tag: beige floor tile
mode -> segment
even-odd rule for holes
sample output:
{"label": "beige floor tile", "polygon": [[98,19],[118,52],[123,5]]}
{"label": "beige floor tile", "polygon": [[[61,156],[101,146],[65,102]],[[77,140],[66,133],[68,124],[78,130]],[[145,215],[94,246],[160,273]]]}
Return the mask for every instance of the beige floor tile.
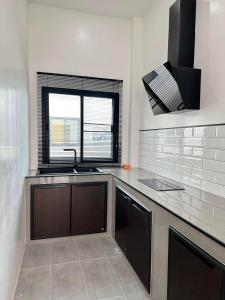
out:
{"label": "beige floor tile", "polygon": [[35,244],[33,245],[28,245],[26,248],[22,266],[22,268],[35,267],[39,266],[50,265],[50,244]]}
{"label": "beige floor tile", "polygon": [[103,300],[126,300],[126,298],[124,297],[112,297],[114,298],[102,299]]}
{"label": "beige floor tile", "polygon": [[102,259],[91,260],[87,260],[82,262],[85,278],[85,282],[88,290],[89,298],[90,300],[105,299],[123,296],[122,290],[121,289],[113,273],[112,268],[107,258],[100,258]]}
{"label": "beige floor tile", "polygon": [[135,293],[130,295],[126,295],[126,300],[151,300],[150,297],[150,295],[146,292],[147,293],[143,292],[137,292],[139,293]]}
{"label": "beige floor tile", "polygon": [[[109,237],[103,237],[101,238],[85,238],[67,241],[61,241],[44,244],[29,245],[26,250],[23,263],[23,268],[21,271],[14,300],[101,300],[150,300],[149,296],[128,263],[113,239]],[[52,262],[51,268],[50,261]]]}
{"label": "beige floor tile", "polygon": [[52,283],[51,288],[52,300],[87,300],[87,295],[82,274],[81,264],[78,262],[73,263],[68,263],[64,264],[52,265],[52,273],[51,277]]}
{"label": "beige floor tile", "polygon": [[143,287],[133,271],[131,269],[123,255],[119,255],[115,256],[109,257],[109,259],[112,265],[118,279],[123,290],[126,296],[127,295],[132,294],[143,291]]}
{"label": "beige floor tile", "polygon": [[116,242],[110,237],[104,237],[100,239],[101,242],[105,252],[107,256],[112,256],[121,254],[121,251]]}
{"label": "beige floor tile", "polygon": [[78,247],[79,255],[81,260],[99,258],[104,257],[106,256],[102,245],[99,239],[91,238],[89,239],[84,239],[78,240]]}
{"label": "beige floor tile", "polygon": [[50,298],[50,268],[49,266],[45,266],[43,267],[39,267],[23,269],[20,274],[14,299],[15,300],[49,300]]}
{"label": "beige floor tile", "polygon": [[78,245],[77,241],[65,241],[63,242],[56,242],[51,244],[51,264],[55,264],[69,262],[78,261],[79,259],[78,249]]}

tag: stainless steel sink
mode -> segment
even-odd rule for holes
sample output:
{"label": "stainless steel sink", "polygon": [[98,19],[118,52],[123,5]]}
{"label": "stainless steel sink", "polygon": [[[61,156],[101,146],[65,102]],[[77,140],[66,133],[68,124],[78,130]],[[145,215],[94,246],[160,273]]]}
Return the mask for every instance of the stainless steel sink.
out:
{"label": "stainless steel sink", "polygon": [[50,175],[59,174],[74,174],[74,168],[72,167],[59,167],[57,168],[39,168],[37,174],[38,175],[47,175],[52,174]]}
{"label": "stainless steel sink", "polygon": [[38,175],[51,175],[68,174],[94,174],[103,173],[102,171],[94,167],[75,167],[77,168],[69,167],[59,167],[57,168],[39,168],[37,174]]}
{"label": "stainless steel sink", "polygon": [[97,168],[93,167],[77,167],[74,169],[75,173],[79,173],[77,174],[82,173],[102,173],[102,171]]}

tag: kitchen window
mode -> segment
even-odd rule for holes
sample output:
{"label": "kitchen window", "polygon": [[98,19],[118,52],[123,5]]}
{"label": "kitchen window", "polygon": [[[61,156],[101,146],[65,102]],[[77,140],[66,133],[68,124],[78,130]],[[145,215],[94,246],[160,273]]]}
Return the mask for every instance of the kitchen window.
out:
{"label": "kitchen window", "polygon": [[48,164],[65,163],[72,162],[73,158],[73,152],[65,152],[64,149],[76,149],[79,163],[118,163],[118,146],[119,116],[119,94],[115,93],[88,91],[62,88],[42,87],[42,149],[43,163]]}

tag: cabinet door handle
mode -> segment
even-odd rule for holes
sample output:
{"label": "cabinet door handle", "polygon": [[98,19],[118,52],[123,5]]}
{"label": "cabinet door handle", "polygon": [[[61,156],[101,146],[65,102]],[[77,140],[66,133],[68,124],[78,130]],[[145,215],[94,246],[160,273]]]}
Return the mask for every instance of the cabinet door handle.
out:
{"label": "cabinet door handle", "polygon": [[59,185],[61,184],[57,185],[52,184],[54,185],[43,185],[45,184],[42,185],[34,186],[34,188],[43,189],[49,189],[53,188],[51,189],[56,188],[63,188],[70,187],[70,185]]}
{"label": "cabinet door handle", "polygon": [[143,214],[145,214],[145,211],[138,206],[134,203],[132,201],[131,205],[136,209]]}

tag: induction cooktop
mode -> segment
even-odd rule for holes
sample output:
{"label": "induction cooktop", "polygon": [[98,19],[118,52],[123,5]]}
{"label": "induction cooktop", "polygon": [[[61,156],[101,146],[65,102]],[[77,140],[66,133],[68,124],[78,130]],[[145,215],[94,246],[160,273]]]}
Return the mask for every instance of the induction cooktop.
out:
{"label": "induction cooktop", "polygon": [[184,188],[175,185],[164,180],[154,179],[139,179],[138,181],[147,186],[152,188],[153,189],[157,191],[171,191],[184,190]]}

